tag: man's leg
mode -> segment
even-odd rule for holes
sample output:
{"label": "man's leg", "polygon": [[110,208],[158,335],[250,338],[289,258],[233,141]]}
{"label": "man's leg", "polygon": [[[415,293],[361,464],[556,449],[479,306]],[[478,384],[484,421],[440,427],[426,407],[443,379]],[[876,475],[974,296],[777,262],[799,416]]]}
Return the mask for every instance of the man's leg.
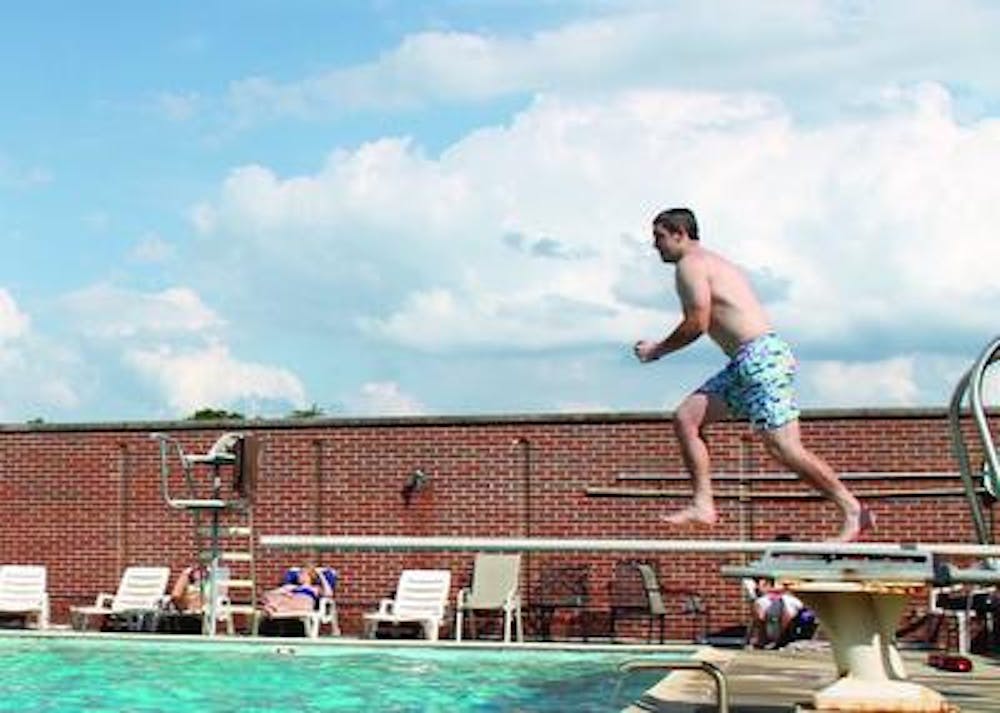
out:
{"label": "man's leg", "polygon": [[856,497],[851,493],[825,461],[811,452],[802,444],[798,419],[795,419],[775,429],[763,431],[764,440],[768,451],[774,458],[804,479],[831,500],[842,511],[843,519],[841,529],[834,541],[849,542],[856,540],[864,530],[871,528],[870,514],[862,508]]}
{"label": "man's leg", "polygon": [[701,432],[704,427],[726,417],[727,409],[724,399],[716,394],[697,392],[688,396],[677,409],[674,415],[674,429],[680,445],[683,459],[692,481],[693,491],[692,504],[688,507],[668,515],[663,519],[672,524],[684,524],[691,523],[711,525],[718,521],[712,493],[709,452]]}

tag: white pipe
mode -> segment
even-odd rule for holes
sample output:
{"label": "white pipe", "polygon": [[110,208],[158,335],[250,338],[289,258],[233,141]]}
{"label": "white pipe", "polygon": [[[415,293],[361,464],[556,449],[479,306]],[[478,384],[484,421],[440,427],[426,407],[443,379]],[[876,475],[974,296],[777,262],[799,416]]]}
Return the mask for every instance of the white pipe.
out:
{"label": "white pipe", "polygon": [[269,535],[260,537],[260,546],[278,549],[302,549],[352,551],[396,551],[401,550],[438,551],[604,552],[699,553],[757,553],[772,550],[838,555],[875,555],[926,552],[947,556],[1000,557],[1000,545],[982,545],[958,543],[852,543],[748,541],[734,540],[550,539],[450,537],[360,536]]}

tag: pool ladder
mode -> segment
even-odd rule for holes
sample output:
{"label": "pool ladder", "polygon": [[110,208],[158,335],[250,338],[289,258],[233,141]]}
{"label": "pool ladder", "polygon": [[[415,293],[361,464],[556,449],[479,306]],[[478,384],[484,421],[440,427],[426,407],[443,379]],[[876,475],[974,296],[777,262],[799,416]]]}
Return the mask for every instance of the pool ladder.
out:
{"label": "pool ladder", "polygon": [[[621,688],[627,675],[636,671],[661,670],[670,672],[682,670],[699,671],[711,677],[715,684],[715,701],[717,713],[730,713],[730,697],[728,681],[720,668],[711,662],[700,660],[647,660],[637,659],[622,663],[619,668],[620,677],[616,686],[614,697],[615,705],[619,704]],[[630,704],[636,708],[644,709],[648,706],[640,700]],[[660,710],[656,707],[648,710]]]}
{"label": "pool ladder", "polygon": [[[1000,462],[983,400],[983,382],[986,371],[992,364],[1000,359],[1000,335],[990,341],[972,366],[960,380],[950,401],[949,416],[952,450],[959,464],[959,468],[971,513],[977,539],[980,544],[993,544],[993,534],[983,513],[980,490],[984,490],[993,498],[1000,498]],[[982,469],[974,472],[969,448],[962,428],[962,404],[967,399],[983,456]],[[977,487],[976,478],[981,478],[981,486]],[[994,561],[991,568],[1000,568]]]}

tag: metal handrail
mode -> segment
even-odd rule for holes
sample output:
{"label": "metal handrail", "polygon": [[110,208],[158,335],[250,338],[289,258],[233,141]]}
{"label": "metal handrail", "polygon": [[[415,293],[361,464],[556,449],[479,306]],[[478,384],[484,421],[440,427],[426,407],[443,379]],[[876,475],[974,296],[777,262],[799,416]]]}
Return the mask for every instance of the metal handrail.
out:
{"label": "metal handrail", "polygon": [[959,464],[959,468],[969,505],[978,542],[982,544],[992,544],[992,537],[981,508],[968,449],[961,427],[962,404],[967,394],[971,412],[985,457],[985,471],[982,477],[993,479],[994,484],[1000,475],[1000,463],[983,402],[983,379],[986,369],[994,362],[1000,360],[1000,336],[992,339],[971,367],[959,381],[950,401],[949,416],[952,450]]}
{"label": "metal handrail", "polygon": [[[177,509],[186,509],[175,502],[179,499],[172,497],[170,491],[170,470],[169,462],[171,449],[175,450],[178,459],[182,464],[184,460],[184,453],[179,443],[166,434],[159,432],[150,433],[150,438],[158,442],[160,458],[160,484],[163,497],[168,506]],[[194,486],[187,468],[182,470],[188,491],[189,499],[195,499]]]}
{"label": "metal handrail", "polygon": [[[149,436],[158,442],[160,455],[160,477],[162,494],[167,505],[175,509],[190,510],[215,510],[231,507],[247,507],[250,500],[249,496],[232,499],[221,498],[219,492],[221,485],[218,478],[218,471],[215,472],[211,483],[212,497],[198,497],[193,479],[192,467],[199,463],[217,467],[235,462],[235,456],[209,453],[209,456],[193,456],[185,453],[181,445],[167,434],[156,431]],[[170,491],[170,479],[171,469],[169,464],[171,448],[175,453],[181,465],[188,496],[179,498],[172,495]]]}
{"label": "metal handrail", "polygon": [[986,476],[996,479],[1000,471],[1000,461],[989,425],[983,400],[983,379],[986,369],[995,361],[1000,360],[1000,337],[996,337],[983,352],[972,369],[970,387],[969,385],[971,403],[976,425],[981,439],[988,468]]}
{"label": "metal handrail", "polygon": [[730,699],[728,681],[720,668],[711,662],[702,660],[655,660],[633,660],[622,663],[619,667],[619,672],[624,674],[619,680],[614,693],[614,699],[617,703],[626,674],[636,671],[647,670],[663,670],[667,671],[686,670],[700,671],[711,677],[715,681],[716,701],[716,710],[720,713],[729,713],[730,707]]}

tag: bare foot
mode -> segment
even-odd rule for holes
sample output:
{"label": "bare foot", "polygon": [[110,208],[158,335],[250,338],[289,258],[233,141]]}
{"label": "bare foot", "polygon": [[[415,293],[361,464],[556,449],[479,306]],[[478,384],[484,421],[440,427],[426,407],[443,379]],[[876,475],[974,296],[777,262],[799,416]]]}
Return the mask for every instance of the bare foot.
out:
{"label": "bare foot", "polygon": [[847,543],[856,541],[864,534],[875,529],[875,518],[873,513],[866,508],[862,507],[855,513],[850,513],[846,515],[840,532],[837,537],[833,538],[830,542],[840,542]]}
{"label": "bare foot", "polygon": [[717,514],[713,505],[702,506],[696,505],[692,505],[679,511],[665,515],[662,519],[669,524],[676,525],[692,524],[708,526],[714,525],[717,521]]}

